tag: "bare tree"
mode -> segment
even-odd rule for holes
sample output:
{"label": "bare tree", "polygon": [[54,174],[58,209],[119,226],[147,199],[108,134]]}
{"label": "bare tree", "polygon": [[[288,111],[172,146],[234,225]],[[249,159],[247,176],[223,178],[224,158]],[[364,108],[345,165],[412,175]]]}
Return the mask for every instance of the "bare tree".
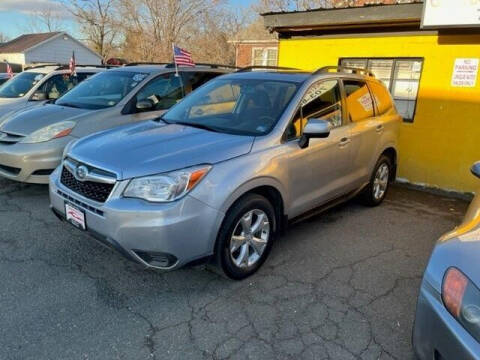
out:
{"label": "bare tree", "polygon": [[64,19],[65,19],[65,9],[60,4],[56,3],[49,2],[45,2],[40,8],[32,13],[29,17],[28,25],[25,30],[32,32],[49,32],[64,31],[66,27]]}
{"label": "bare tree", "polygon": [[130,0],[118,0],[120,4],[122,23],[128,49],[137,56],[142,56],[143,60],[152,61],[172,61],[172,43],[181,45],[190,41],[210,25],[201,21],[208,19],[209,12],[213,12],[224,0],[138,0],[134,2]]}
{"label": "bare tree", "polygon": [[68,5],[68,9],[73,15],[79,24],[82,32],[86,38],[87,41],[92,47],[96,51],[102,56],[104,60],[108,58],[114,47],[115,42],[119,34],[115,27],[115,0],[70,0],[70,4]]}

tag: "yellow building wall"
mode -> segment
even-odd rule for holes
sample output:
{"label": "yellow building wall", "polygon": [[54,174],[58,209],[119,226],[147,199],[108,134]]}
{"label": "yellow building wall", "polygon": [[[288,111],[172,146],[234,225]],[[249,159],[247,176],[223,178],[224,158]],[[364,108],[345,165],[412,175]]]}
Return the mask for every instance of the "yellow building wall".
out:
{"label": "yellow building wall", "polygon": [[472,176],[469,169],[474,162],[480,160],[480,78],[474,88],[455,88],[451,86],[455,58],[480,58],[480,35],[433,35],[385,35],[305,38],[281,40],[279,48],[279,66],[294,67],[307,70],[317,69],[322,66],[337,65],[340,58],[349,57],[424,57],[424,62],[414,123],[403,123],[400,134],[399,147],[399,166],[398,177],[413,183],[450,190],[465,192],[472,192],[479,188],[480,182]]}

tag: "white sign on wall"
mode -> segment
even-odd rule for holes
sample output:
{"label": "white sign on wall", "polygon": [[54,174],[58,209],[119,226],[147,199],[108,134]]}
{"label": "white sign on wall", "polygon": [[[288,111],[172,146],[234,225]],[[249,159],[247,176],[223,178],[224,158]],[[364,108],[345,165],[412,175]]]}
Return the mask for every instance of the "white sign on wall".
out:
{"label": "white sign on wall", "polygon": [[477,79],[479,66],[479,59],[457,58],[455,61],[452,78],[452,87],[475,87]]}
{"label": "white sign on wall", "polygon": [[480,26],[480,0],[424,0],[424,10],[422,20],[422,28],[460,27],[475,27]]}

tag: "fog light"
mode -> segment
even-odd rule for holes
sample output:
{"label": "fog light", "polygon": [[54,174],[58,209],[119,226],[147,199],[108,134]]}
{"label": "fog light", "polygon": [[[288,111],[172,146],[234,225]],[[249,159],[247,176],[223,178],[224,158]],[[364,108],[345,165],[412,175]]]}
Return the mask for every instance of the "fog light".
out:
{"label": "fog light", "polygon": [[149,252],[134,250],[135,253],[145,262],[151,266],[161,268],[168,268],[172,266],[177,262],[177,258],[171,254],[165,253],[153,252]]}

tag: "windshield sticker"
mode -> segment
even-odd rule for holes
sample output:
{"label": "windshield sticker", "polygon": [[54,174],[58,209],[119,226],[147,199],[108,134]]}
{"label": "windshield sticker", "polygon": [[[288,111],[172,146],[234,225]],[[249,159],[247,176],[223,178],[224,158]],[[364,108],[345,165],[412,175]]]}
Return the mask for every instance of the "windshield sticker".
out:
{"label": "windshield sticker", "polygon": [[114,106],[116,104],[115,101],[109,101],[108,104],[108,106]]}
{"label": "windshield sticker", "polygon": [[39,81],[45,76],[43,74],[39,74],[35,76],[34,81],[38,82]]}
{"label": "windshield sticker", "polygon": [[145,74],[135,74],[132,78],[133,81],[137,83],[140,82],[145,79],[147,75]]}

